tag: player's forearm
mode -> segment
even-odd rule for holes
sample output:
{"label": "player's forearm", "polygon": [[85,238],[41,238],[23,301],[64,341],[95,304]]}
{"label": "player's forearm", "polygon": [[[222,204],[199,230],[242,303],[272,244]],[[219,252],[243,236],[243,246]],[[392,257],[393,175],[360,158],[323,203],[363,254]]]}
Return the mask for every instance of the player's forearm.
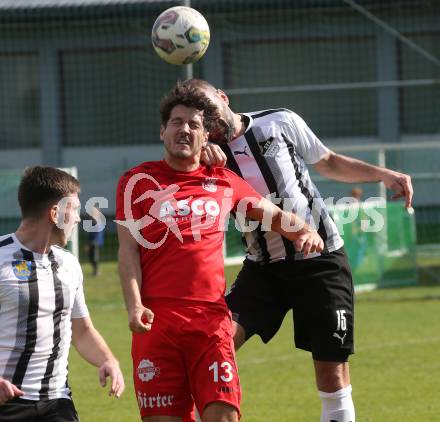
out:
{"label": "player's forearm", "polygon": [[258,203],[254,203],[253,208],[247,210],[246,215],[248,217],[262,222],[262,229],[269,231],[276,231],[288,239],[294,242],[295,248],[298,252],[302,252],[306,256],[310,253],[323,251],[324,245],[323,241],[317,232],[307,224],[299,217],[295,214],[291,213],[286,213],[265,198],[261,198]]}
{"label": "player's forearm", "polygon": [[139,251],[134,249],[128,249],[121,247],[119,251],[119,275],[125,303],[128,310],[132,309],[141,304],[141,299],[140,290],[142,279],[140,263]]}
{"label": "player's forearm", "polygon": [[379,182],[383,180],[384,176],[388,170],[362,161],[357,159],[330,152],[330,154],[314,165],[314,168],[322,175],[331,179],[347,183]]}
{"label": "player's forearm", "polygon": [[272,230],[278,232],[286,238],[292,241],[296,240],[301,236],[308,233],[316,231],[311,227],[302,219],[293,213],[287,212],[280,210],[273,216],[272,226]]}
{"label": "player's forearm", "polygon": [[268,200],[264,198],[261,198],[258,203],[254,204],[252,208],[247,211],[246,215],[254,220],[261,221],[263,230],[279,232],[278,233],[291,240],[295,240],[303,234],[312,230],[300,217],[293,213],[285,212]]}
{"label": "player's forearm", "polygon": [[72,319],[72,342],[81,357],[94,366],[99,367],[106,361],[118,362],[103,338],[95,328],[89,318],[83,318],[81,319]]}

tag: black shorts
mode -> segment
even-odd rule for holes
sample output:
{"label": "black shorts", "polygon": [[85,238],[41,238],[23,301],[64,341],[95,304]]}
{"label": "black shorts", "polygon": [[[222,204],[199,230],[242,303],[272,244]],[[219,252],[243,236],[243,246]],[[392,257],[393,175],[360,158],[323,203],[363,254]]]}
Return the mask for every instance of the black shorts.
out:
{"label": "black shorts", "polygon": [[15,398],[0,406],[0,422],[80,422],[72,400],[62,398],[50,400],[40,400],[38,401]]}
{"label": "black shorts", "polygon": [[345,250],[342,248],[336,251],[310,259],[293,261],[289,260],[263,265],[246,260],[236,280],[226,298],[227,303],[233,314],[233,318],[246,330],[246,339],[257,333],[266,344],[278,331],[287,312],[292,308],[294,324],[295,347],[312,352],[314,360],[345,362],[354,351],[353,337],[354,319],[354,294],[352,278]]}

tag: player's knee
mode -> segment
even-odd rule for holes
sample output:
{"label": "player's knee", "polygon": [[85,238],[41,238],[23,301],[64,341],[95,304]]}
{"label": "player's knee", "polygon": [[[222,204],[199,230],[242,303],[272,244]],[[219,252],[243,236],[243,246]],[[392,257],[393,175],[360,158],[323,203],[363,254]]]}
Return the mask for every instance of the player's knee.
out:
{"label": "player's knee", "polygon": [[328,393],[320,391],[319,393],[322,403],[322,407],[321,422],[355,422],[355,411],[351,393],[352,389],[351,385],[332,393]]}

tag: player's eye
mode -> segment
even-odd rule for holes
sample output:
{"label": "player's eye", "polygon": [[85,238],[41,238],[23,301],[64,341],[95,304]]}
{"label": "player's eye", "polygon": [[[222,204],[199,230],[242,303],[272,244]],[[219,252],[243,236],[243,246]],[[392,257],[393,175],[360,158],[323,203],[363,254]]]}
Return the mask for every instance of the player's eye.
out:
{"label": "player's eye", "polygon": [[199,129],[203,127],[203,125],[201,121],[197,119],[198,120],[192,120],[189,122],[189,126],[193,129]]}
{"label": "player's eye", "polygon": [[181,119],[174,119],[170,121],[170,124],[174,126],[180,126],[182,123]]}

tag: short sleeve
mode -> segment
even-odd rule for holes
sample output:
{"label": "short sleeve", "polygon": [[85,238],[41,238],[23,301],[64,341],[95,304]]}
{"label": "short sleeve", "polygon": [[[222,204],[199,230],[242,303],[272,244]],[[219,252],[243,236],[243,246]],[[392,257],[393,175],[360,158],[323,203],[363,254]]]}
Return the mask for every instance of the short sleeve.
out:
{"label": "short sleeve", "polygon": [[[136,185],[130,195],[128,183],[133,175],[134,174],[130,172],[126,172],[120,179],[117,186],[116,197],[116,220],[124,221],[130,218],[137,220],[142,218],[142,212],[139,204],[133,204],[133,198],[137,198],[136,193]],[[131,216],[129,211],[131,208]]]}
{"label": "short sleeve", "polygon": [[81,267],[78,262],[78,274],[79,280],[75,294],[75,297],[72,309],[71,317],[72,319],[83,318],[89,316],[89,312],[86,304],[83,286],[83,276]]}
{"label": "short sleeve", "polygon": [[290,129],[292,130],[291,139],[295,140],[297,150],[304,160],[305,164],[313,164],[321,160],[329,151],[329,150],[319,139],[308,126],[304,120],[294,112],[288,111],[289,118],[288,120]]}

